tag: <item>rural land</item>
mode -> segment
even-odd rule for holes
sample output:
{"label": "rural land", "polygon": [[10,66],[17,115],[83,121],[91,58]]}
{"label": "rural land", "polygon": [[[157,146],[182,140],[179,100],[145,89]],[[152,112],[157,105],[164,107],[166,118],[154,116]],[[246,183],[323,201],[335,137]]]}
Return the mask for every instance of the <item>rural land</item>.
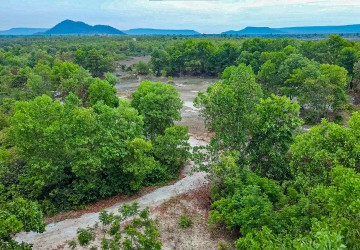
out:
{"label": "rural land", "polygon": [[212,34],[201,33],[194,29],[168,29],[136,28],[120,30],[109,25],[91,25],[81,21],[63,20],[51,28],[16,28],[0,31],[0,250],[90,249],[117,250],[254,250],[325,250],[360,249],[360,25],[260,27],[249,27]]}

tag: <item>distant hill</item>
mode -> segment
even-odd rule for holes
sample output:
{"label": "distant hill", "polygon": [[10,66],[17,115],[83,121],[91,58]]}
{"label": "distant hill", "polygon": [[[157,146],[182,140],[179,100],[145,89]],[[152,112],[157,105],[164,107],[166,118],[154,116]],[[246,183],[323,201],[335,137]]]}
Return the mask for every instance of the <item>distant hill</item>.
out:
{"label": "distant hill", "polygon": [[13,28],[8,30],[2,31],[0,31],[0,35],[33,35],[40,32],[44,32],[48,30],[49,29],[43,28]]}
{"label": "distant hill", "polygon": [[352,25],[332,26],[316,26],[294,27],[277,28],[261,27],[246,27],[245,29],[237,31],[232,31],[234,30],[224,32],[221,34],[244,35],[257,35],[280,34],[333,34],[356,33],[360,33],[360,24],[356,24]]}
{"label": "distant hill", "polygon": [[77,22],[70,20],[65,20],[52,28],[43,33],[43,35],[123,35],[125,34],[121,31],[117,29],[110,26],[104,25],[98,25],[92,26],[87,24],[83,22]]}
{"label": "distant hill", "polygon": [[233,34],[250,35],[254,35],[273,34],[282,34],[285,32],[280,30],[267,27],[246,27],[245,29],[237,31],[232,30],[230,31],[223,32],[222,34]]}
{"label": "distant hill", "polygon": [[286,33],[299,34],[329,34],[334,33],[338,34],[343,33],[360,33],[360,24],[356,24],[352,25],[334,26],[315,26],[301,27],[297,27],[279,28],[278,30],[282,31]]}
{"label": "distant hill", "polygon": [[200,35],[200,33],[194,30],[172,30],[160,29],[140,28],[136,28],[138,29],[133,29],[122,31],[125,33],[129,35],[186,35],[191,36],[196,35]]}

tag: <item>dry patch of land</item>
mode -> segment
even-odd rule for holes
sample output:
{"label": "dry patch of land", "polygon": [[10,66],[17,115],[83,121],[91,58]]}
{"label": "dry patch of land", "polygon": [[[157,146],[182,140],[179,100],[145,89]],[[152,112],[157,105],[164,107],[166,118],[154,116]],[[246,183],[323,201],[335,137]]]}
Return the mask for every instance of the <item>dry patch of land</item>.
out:
{"label": "dry patch of land", "polygon": [[[158,222],[161,236],[161,240],[163,243],[163,249],[168,250],[199,250],[216,250],[221,242],[226,245],[232,250],[233,246],[230,242],[233,242],[237,239],[236,234],[233,234],[223,228],[217,228],[208,224],[208,217],[210,209],[211,200],[210,199],[210,185],[206,185],[196,190],[176,197],[151,210],[153,217],[158,218]],[[191,226],[187,228],[182,228],[179,224],[179,219],[183,214],[193,222]]]}

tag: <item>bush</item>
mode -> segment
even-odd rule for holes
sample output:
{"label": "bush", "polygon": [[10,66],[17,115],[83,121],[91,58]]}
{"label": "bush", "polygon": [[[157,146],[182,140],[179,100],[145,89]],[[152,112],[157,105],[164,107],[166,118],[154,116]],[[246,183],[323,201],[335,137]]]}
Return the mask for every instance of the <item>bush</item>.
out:
{"label": "bush", "polygon": [[180,218],[178,223],[181,228],[186,228],[190,227],[193,223],[186,215],[182,215]]}
{"label": "bush", "polygon": [[81,246],[85,246],[89,244],[89,243],[95,239],[95,235],[92,229],[91,228],[83,229],[82,230],[81,228],[77,230],[78,239],[79,243]]}

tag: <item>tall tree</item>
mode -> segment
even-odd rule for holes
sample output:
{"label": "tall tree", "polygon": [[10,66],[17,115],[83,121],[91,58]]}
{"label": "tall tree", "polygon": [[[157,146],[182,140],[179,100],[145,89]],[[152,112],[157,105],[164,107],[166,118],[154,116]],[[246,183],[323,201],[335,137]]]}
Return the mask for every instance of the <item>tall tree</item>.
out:
{"label": "tall tree", "polygon": [[259,104],[256,107],[256,118],[251,129],[251,138],[247,150],[249,153],[252,170],[262,176],[281,181],[291,178],[290,170],[288,166],[287,154],[294,139],[293,137],[295,132],[302,125],[302,121],[299,117],[299,111],[300,107],[296,102],[292,104],[291,100],[284,96],[280,97],[273,95],[266,99],[261,99]]}
{"label": "tall tree", "polygon": [[140,114],[144,117],[144,127],[146,135],[153,140],[159,135],[164,134],[166,128],[173,126],[174,122],[181,119],[180,111],[183,104],[175,87],[175,86],[158,82],[143,81],[138,88],[132,95],[132,100],[131,105],[138,110]]}
{"label": "tall tree", "polygon": [[246,138],[252,123],[255,107],[262,95],[262,89],[255,81],[255,76],[250,66],[241,64],[237,67],[234,66],[226,68],[223,74],[224,81],[216,83],[207,89],[206,93],[199,93],[195,101],[195,105],[200,108],[200,114],[205,120],[206,127],[211,131],[216,133],[216,137],[221,144],[228,148],[241,150],[245,146]]}

